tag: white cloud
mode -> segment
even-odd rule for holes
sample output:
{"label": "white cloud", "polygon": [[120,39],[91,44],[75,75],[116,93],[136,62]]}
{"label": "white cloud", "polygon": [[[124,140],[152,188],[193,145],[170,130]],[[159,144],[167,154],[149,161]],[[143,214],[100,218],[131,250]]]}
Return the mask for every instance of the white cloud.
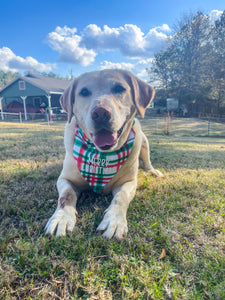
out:
{"label": "white cloud", "polygon": [[146,69],[151,67],[152,62],[152,58],[144,60],[145,59],[140,60],[135,63],[124,63],[126,62],[118,63],[114,63],[107,61],[102,62],[100,65],[100,69],[125,69],[132,72],[133,73],[142,80],[147,81],[149,80],[149,76],[147,71]]}
{"label": "white cloud", "polygon": [[94,61],[98,51],[106,50],[107,51],[119,50],[122,55],[133,59],[153,57],[154,53],[165,47],[169,37],[165,32],[170,30],[168,25],[166,24],[152,29],[145,35],[138,26],[130,24],[115,28],[111,28],[106,25],[102,29],[95,24],[91,24],[84,28],[83,32],[79,35],[76,28],[70,28],[66,26],[62,28],[58,26],[54,31],[48,34],[47,39],[47,43],[60,54],[59,61],[82,65],[83,66],[88,66]]}
{"label": "white cloud", "polygon": [[100,63],[100,67],[101,71],[103,69],[125,69],[129,71],[132,71],[133,67],[134,69],[134,64],[130,63],[123,63],[125,62],[119,63],[115,63],[107,61],[105,61]]}
{"label": "white cloud", "polygon": [[135,69],[137,77],[141,78],[142,80],[147,81],[149,80],[149,76],[147,70],[145,69],[150,69],[152,64],[152,58],[144,60],[142,60],[138,61],[135,66]]}
{"label": "white cloud", "polygon": [[167,24],[163,24],[162,26],[155,27],[155,29],[158,29],[162,31],[171,31],[171,30]]}
{"label": "white cloud", "polygon": [[223,11],[216,10],[212,10],[209,14],[209,19],[211,24],[213,25],[217,19],[218,20],[220,18],[223,12]]}
{"label": "white cloud", "polygon": [[122,55],[130,57],[135,57],[143,55],[144,44],[145,42],[143,38],[143,34],[140,28],[135,25],[126,25],[123,27],[111,28],[106,25],[103,28],[103,30],[95,24],[89,24],[84,30],[82,37],[82,43],[89,49],[95,49],[114,50],[118,49]]}
{"label": "white cloud", "polygon": [[84,30],[82,37],[82,43],[89,49],[96,49],[113,50],[118,49],[124,56],[132,58],[141,57],[152,57],[154,53],[163,47],[166,43],[168,36],[164,33],[157,31],[159,30],[164,31],[168,31],[169,29],[168,25],[165,24],[162,26],[151,29],[146,35],[142,32],[140,28],[135,25],[129,24],[116,28],[111,28],[106,25],[102,29],[94,24],[89,24]]}
{"label": "white cloud", "polygon": [[29,56],[30,57],[23,58],[14,54],[12,50],[7,47],[2,47],[4,48],[0,48],[0,70],[4,71],[5,72],[10,71],[15,72],[21,70],[28,70],[33,69],[40,72],[46,72],[51,71],[54,66],[55,68],[55,64],[48,64],[40,63],[35,59]]}
{"label": "white cloud", "polygon": [[84,47],[80,45],[81,40],[81,36],[76,35],[76,28],[69,28],[66,26],[62,27],[64,28],[58,27],[56,28],[54,32],[49,33],[47,37],[47,42],[52,48],[53,49],[60,53],[60,56],[58,60],[61,62],[73,63],[74,64],[79,64],[83,66],[86,66],[90,64],[95,60],[95,56],[97,55],[93,50],[89,50]]}
{"label": "white cloud", "polygon": [[66,26],[65,25],[62,29],[59,25],[58,27],[56,27],[55,31],[59,34],[63,36],[65,36],[74,35],[77,31],[77,29],[75,28],[70,28]]}

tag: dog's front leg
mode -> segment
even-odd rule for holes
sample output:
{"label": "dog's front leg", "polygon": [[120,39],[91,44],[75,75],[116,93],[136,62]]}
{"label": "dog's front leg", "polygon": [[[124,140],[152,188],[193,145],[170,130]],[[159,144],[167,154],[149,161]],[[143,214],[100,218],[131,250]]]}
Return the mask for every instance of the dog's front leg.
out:
{"label": "dog's front leg", "polygon": [[58,206],[55,212],[49,220],[47,224],[46,225],[45,230],[46,234],[54,234],[56,231],[56,237],[66,235],[66,231],[73,231],[74,227],[76,223],[76,206],[78,195],[78,191],[75,191],[75,190],[71,183],[67,180],[60,177],[58,178],[57,184],[58,194],[59,192]]}
{"label": "dog's front leg", "polygon": [[154,168],[151,163],[150,159],[150,155],[149,144],[148,140],[144,133],[142,131],[142,144],[140,154],[140,158],[144,165],[143,167],[146,172],[150,173],[155,176],[158,177],[163,177],[163,174],[158,170],[154,169]]}
{"label": "dog's front leg", "polygon": [[133,180],[125,183],[121,186],[114,189],[113,192],[113,199],[110,205],[106,211],[104,217],[102,221],[96,230],[104,232],[102,236],[109,239],[114,237],[120,240],[127,234],[128,230],[126,216],[129,205],[131,201],[134,197],[136,191],[137,181]]}

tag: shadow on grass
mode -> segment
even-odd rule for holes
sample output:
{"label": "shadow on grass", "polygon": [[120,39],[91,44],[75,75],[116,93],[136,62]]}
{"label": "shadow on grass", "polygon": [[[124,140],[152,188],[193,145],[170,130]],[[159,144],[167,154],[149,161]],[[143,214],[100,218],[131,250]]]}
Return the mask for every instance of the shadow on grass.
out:
{"label": "shadow on grass", "polygon": [[211,170],[221,168],[225,168],[225,141],[221,142],[217,141],[214,144],[212,141],[204,143],[198,143],[197,141],[179,140],[160,139],[156,140],[150,140],[150,147],[151,157],[152,163],[155,168],[162,168],[166,170],[177,169],[183,168],[196,170],[201,169]]}
{"label": "shadow on grass", "polygon": [[[39,229],[39,233],[43,232],[44,225],[54,212],[57,206],[58,198],[56,183],[62,169],[62,163],[54,163],[49,166],[47,165],[41,168],[39,167],[31,167],[31,170],[26,170],[27,166],[19,165],[17,169],[13,174],[5,176],[2,174],[0,182],[2,194],[0,202],[1,208],[0,215],[1,225],[0,225],[2,234],[6,233],[10,230],[26,230],[27,224],[36,224]],[[78,224],[82,222],[82,213],[86,215],[93,213],[102,215],[104,210],[108,207],[112,198],[111,194],[107,195],[99,194],[89,191],[82,193],[78,199],[77,206],[78,213],[81,218],[78,218]]]}

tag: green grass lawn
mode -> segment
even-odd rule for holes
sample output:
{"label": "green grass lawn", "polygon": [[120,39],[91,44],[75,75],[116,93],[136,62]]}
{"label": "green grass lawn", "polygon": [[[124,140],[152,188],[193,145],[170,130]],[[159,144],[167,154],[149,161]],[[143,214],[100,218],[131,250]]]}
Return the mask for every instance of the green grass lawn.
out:
{"label": "green grass lawn", "polygon": [[102,218],[104,211],[110,203],[110,197],[84,193],[78,203],[78,211],[79,215],[75,231],[64,238],[50,238],[45,236],[43,231],[45,224],[56,208],[57,200],[56,181],[61,170],[64,156],[63,139],[64,123],[53,123],[50,127],[46,124],[26,124],[0,123],[0,279],[0,299],[192,299],[225,299],[225,139],[221,138],[152,135],[148,122],[143,120],[143,127],[151,145],[151,158],[153,165],[164,173],[164,178],[153,178],[140,169],[136,196],[129,208],[127,217],[129,229],[128,237],[121,242],[114,240],[106,241],[96,233],[96,229]]}

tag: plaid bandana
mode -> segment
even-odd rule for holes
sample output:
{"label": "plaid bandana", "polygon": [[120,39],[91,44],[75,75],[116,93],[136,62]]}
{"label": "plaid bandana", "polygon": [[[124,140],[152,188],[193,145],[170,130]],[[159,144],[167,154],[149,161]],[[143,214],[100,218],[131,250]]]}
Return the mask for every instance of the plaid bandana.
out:
{"label": "plaid bandana", "polygon": [[130,132],[127,140],[125,144],[118,150],[111,152],[101,152],[96,149],[94,144],[90,142],[77,123],[75,126],[75,136],[73,150],[73,155],[76,162],[77,166],[81,173],[84,178],[92,188],[94,192],[100,192],[104,187],[118,172],[125,162],[129,155],[132,149],[133,144],[135,139],[135,132],[133,127]]}

